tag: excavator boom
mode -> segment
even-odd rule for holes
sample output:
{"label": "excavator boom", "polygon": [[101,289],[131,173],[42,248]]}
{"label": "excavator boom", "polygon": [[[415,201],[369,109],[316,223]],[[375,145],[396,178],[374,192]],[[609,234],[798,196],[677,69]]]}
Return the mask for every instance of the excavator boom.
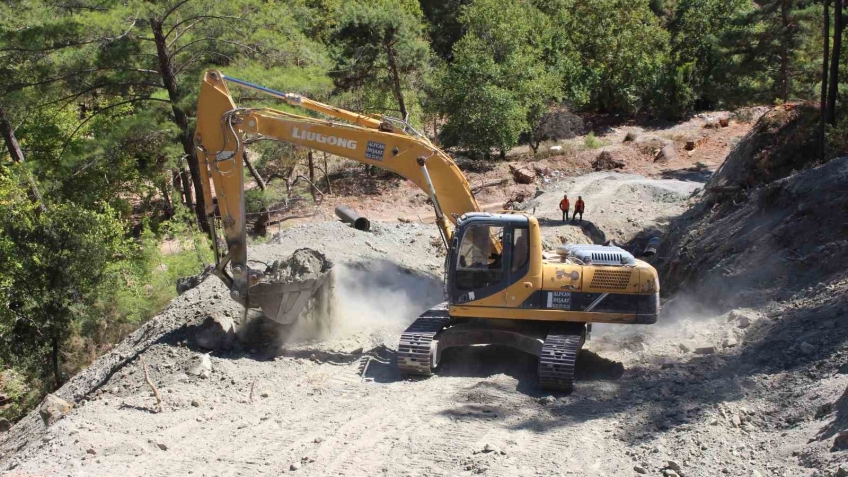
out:
{"label": "excavator boom", "polygon": [[[453,225],[462,214],[480,210],[462,173],[451,158],[432,144],[426,137],[408,133],[414,130],[398,120],[377,119],[313,101],[296,94],[276,91],[238,79],[228,77],[215,70],[205,73],[198,104],[198,121],[195,138],[207,215],[211,217],[220,216],[227,250],[219,250],[216,273],[230,288],[232,298],[247,306],[259,306],[269,318],[287,324],[296,317],[306,300],[323,282],[311,284],[295,283],[284,284],[263,282],[264,273],[248,266],[246,242],[246,212],[244,208],[244,147],[246,135],[263,137],[282,141],[387,169],[409,179],[430,195],[436,209],[438,226],[446,245],[450,239]],[[241,108],[236,105],[226,83],[231,82],[341,121],[314,118],[268,108]],[[213,202],[210,178],[216,194],[217,210]]]}

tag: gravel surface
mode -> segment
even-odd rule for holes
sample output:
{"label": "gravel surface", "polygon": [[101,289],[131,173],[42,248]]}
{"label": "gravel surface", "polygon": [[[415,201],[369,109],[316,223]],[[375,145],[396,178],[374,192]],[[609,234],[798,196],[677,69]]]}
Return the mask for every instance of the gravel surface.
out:
{"label": "gravel surface", "polygon": [[[242,344],[226,352],[209,352],[191,347],[191,328],[211,313],[223,313],[245,326],[241,310],[214,276],[177,299],[165,311],[73,379],[56,394],[76,404],[71,413],[47,429],[35,412],[14,426],[0,441],[2,475],[139,476],[164,475],[220,476],[301,475],[389,476],[460,475],[523,476],[575,475],[620,476],[832,476],[848,461],[847,450],[833,450],[846,420],[848,373],[847,278],[759,308],[717,312],[678,299],[653,326],[598,326],[579,359],[577,389],[569,395],[540,393],[535,386],[536,359],[509,349],[482,347],[447,350],[438,374],[428,379],[405,379],[396,373],[395,353],[399,332],[422,310],[441,300],[442,251],[434,226],[374,222],[372,233],[360,232],[336,221],[291,227],[250,250],[250,258],[270,263],[304,246],[318,249],[334,262],[336,290],[335,327],[319,340],[297,326],[278,330],[282,339],[275,346]],[[686,209],[697,183],[603,173],[582,176],[537,199],[546,239],[597,242],[602,238],[629,241]],[[584,225],[560,225],[556,205],[563,190],[588,202]],[[164,402],[160,411],[144,380],[139,356],[143,355]],[[212,367],[208,375],[193,372],[205,362]]]}

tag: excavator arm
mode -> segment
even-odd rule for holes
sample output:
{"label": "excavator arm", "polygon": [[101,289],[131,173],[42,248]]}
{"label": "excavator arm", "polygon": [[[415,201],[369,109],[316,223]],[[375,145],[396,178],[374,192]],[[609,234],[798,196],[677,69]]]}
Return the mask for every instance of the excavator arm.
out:
{"label": "excavator arm", "polygon": [[[216,250],[217,264],[216,273],[230,289],[232,298],[246,306],[261,306],[248,296],[251,289],[263,279],[263,272],[248,267],[246,240],[246,220],[244,194],[244,145],[246,136],[265,137],[325,152],[392,171],[415,183],[430,196],[435,208],[438,227],[446,244],[450,241],[457,218],[467,212],[480,210],[467,182],[454,161],[426,138],[399,121],[369,117],[313,101],[295,94],[278,92],[240,80],[229,78],[216,71],[208,71],[204,77],[198,103],[198,120],[195,139],[207,216],[213,218],[219,213],[225,235],[226,251]],[[277,98],[287,102],[346,122],[313,118],[267,108],[240,108],[234,103],[226,82],[232,82]],[[214,186],[218,211],[213,203],[210,179]],[[288,314],[297,314],[296,306]]]}

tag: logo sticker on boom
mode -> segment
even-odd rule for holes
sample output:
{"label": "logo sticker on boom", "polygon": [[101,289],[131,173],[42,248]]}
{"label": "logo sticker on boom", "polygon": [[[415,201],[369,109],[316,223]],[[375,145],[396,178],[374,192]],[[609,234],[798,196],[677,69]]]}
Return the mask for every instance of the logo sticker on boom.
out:
{"label": "logo sticker on boom", "polygon": [[293,127],[292,134],[293,138],[316,142],[322,144],[326,144],[352,150],[356,150],[357,146],[357,141],[348,139],[342,137],[326,135],[309,131],[302,131],[297,127]]}
{"label": "logo sticker on boom", "polygon": [[548,292],[547,301],[547,308],[558,309],[562,309],[569,310],[571,307],[571,292]]}
{"label": "logo sticker on boom", "polygon": [[385,144],[377,142],[372,141],[368,141],[365,156],[368,159],[379,161],[382,161],[383,159],[385,148]]}

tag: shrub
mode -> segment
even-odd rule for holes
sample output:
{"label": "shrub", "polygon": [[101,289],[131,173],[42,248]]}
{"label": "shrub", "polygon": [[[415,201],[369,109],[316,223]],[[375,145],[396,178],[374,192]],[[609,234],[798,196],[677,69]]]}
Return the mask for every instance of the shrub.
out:
{"label": "shrub", "polygon": [[603,146],[602,142],[594,135],[594,132],[590,132],[589,134],[585,136],[584,141],[584,146],[588,149],[595,149],[599,148]]}

